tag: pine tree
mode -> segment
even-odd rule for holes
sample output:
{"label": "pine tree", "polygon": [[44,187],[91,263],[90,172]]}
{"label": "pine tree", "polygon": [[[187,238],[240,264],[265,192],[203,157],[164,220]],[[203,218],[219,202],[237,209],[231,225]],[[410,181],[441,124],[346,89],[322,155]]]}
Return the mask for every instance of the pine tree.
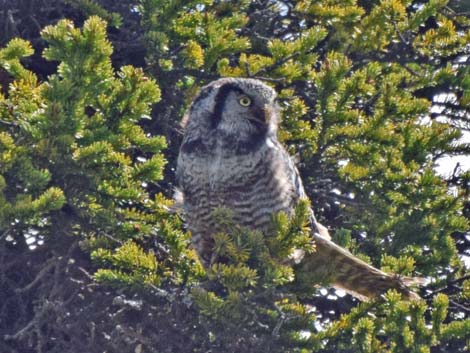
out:
{"label": "pine tree", "polygon": [[[469,250],[469,171],[456,169],[446,178],[436,174],[435,166],[443,156],[468,154],[469,145],[458,141],[468,126],[470,95],[469,65],[470,21],[463,1],[350,0],[294,1],[210,1],[149,0],[116,2],[67,0],[56,5],[57,13],[37,12],[40,25],[45,26],[39,38],[24,21],[7,35],[28,37],[37,49],[24,39],[11,39],[0,52],[2,92],[0,105],[0,350],[10,352],[207,352],[466,352],[470,343],[470,272],[462,261]],[[277,233],[268,236],[237,227],[225,208],[216,213],[226,229],[216,237],[215,250],[228,260],[205,272],[191,248],[181,219],[171,212],[174,163],[181,137],[179,122],[199,87],[222,75],[260,78],[279,91],[283,118],[280,137],[291,153],[299,156],[299,169],[319,220],[329,227],[335,241],[366,261],[388,272],[426,277],[430,283],[420,290],[422,301],[405,302],[392,290],[378,300],[362,303],[324,286],[321,278],[310,278],[282,261],[296,247],[312,252],[305,202],[298,205],[294,218],[276,214]],[[68,20],[55,21],[58,16],[75,18],[76,24]],[[107,39],[105,19],[113,44]]]}

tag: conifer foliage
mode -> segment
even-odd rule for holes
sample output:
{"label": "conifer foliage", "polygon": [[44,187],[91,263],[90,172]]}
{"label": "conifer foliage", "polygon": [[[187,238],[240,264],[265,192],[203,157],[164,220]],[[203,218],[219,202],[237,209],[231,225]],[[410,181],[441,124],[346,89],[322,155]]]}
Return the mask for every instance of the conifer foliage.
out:
{"label": "conifer foliage", "polygon": [[[212,1],[149,0],[131,1],[33,0],[4,5],[0,22],[5,31],[0,39],[0,171],[0,351],[19,353],[48,352],[401,352],[467,352],[470,348],[470,270],[462,261],[470,257],[470,171],[452,164],[445,176],[437,174],[435,167],[445,156],[469,154],[470,147],[459,139],[470,129],[470,17],[463,1],[430,0]],[[285,259],[294,251],[315,252],[309,237],[308,203],[299,203],[294,216],[272,215],[278,231],[268,235],[238,227],[231,219],[230,211],[220,207],[214,214],[225,227],[215,238],[215,251],[224,261],[205,271],[191,249],[182,219],[172,211],[175,160],[181,137],[180,119],[200,86],[221,76],[241,76],[262,79],[279,92],[283,118],[280,138],[299,161],[299,168],[318,219],[329,227],[335,241],[374,266],[402,275],[426,277],[429,283],[419,290],[422,300],[407,303],[393,290],[376,300],[362,303],[325,286],[324,278],[311,278]]]}

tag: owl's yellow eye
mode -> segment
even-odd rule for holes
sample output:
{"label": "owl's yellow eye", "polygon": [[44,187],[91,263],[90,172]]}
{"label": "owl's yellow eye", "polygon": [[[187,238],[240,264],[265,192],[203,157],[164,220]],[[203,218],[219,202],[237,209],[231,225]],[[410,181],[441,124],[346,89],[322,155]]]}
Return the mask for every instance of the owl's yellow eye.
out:
{"label": "owl's yellow eye", "polygon": [[247,107],[251,105],[252,101],[248,96],[243,96],[239,98],[239,104],[245,107]]}

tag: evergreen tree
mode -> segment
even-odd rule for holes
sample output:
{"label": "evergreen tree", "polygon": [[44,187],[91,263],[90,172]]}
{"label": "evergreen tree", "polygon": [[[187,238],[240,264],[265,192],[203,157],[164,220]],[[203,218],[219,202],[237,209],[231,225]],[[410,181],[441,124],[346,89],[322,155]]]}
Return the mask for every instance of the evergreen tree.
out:
{"label": "evergreen tree", "polygon": [[[462,260],[469,255],[469,171],[451,167],[447,178],[437,175],[434,167],[444,155],[467,155],[470,145],[459,140],[468,127],[470,100],[470,20],[464,1],[409,1],[405,0],[201,1],[158,0],[120,1],[64,0],[6,4],[1,16],[4,48],[0,50],[0,79],[3,89],[0,103],[0,351],[11,352],[377,352],[464,352],[470,349],[470,272]],[[425,276],[430,282],[420,290],[421,301],[405,302],[392,290],[376,301],[361,303],[332,289],[322,287],[322,278],[310,278],[282,261],[294,247],[315,251],[309,241],[306,204],[300,203],[292,220],[283,214],[275,215],[277,234],[264,235],[237,227],[223,208],[217,215],[227,229],[216,237],[216,250],[228,260],[205,272],[200,265],[179,217],[170,212],[174,181],[173,171],[181,136],[179,122],[199,87],[221,76],[254,77],[268,82],[279,92],[283,118],[280,138],[299,160],[299,167],[318,219],[329,227],[336,242],[375,266],[397,274]]]}

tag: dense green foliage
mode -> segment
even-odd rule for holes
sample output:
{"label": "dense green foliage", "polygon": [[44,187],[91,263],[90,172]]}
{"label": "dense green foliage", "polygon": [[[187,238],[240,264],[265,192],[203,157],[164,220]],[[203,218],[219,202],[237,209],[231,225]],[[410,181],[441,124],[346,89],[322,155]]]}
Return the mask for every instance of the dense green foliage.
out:
{"label": "dense green foliage", "polygon": [[[29,1],[6,5],[1,14],[0,82],[2,89],[0,100],[0,351],[11,352],[388,352],[464,352],[470,350],[470,271],[461,260],[470,255],[470,172],[453,165],[445,177],[436,174],[435,167],[443,156],[469,154],[470,145],[459,142],[462,132],[470,129],[470,19],[464,1],[349,0],[295,1],[182,1],[178,0],[102,1],[81,0]],[[377,301],[362,303],[320,286],[322,279],[308,278],[285,260],[293,248],[315,251],[309,241],[306,204],[300,203],[292,220],[276,214],[277,234],[264,235],[234,226],[226,209],[216,213],[227,230],[216,237],[216,253],[226,260],[205,273],[191,248],[181,219],[171,212],[175,161],[181,137],[179,123],[192,98],[203,85],[223,75],[260,78],[278,89],[283,116],[280,137],[292,154],[298,156],[301,174],[319,220],[328,226],[336,242],[384,271],[429,278],[429,283],[420,291],[423,301],[403,302],[393,290]]]}

